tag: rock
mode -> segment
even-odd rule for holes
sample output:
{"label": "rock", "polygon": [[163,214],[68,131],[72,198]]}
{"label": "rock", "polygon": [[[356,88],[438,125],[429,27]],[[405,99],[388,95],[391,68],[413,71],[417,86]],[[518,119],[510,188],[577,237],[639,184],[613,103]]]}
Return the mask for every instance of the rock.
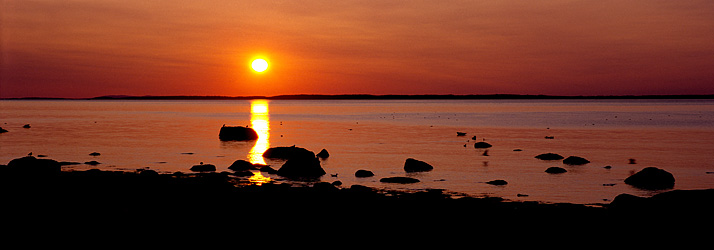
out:
{"label": "rock", "polygon": [[543,153],[545,154],[541,154],[534,157],[541,160],[559,160],[564,159],[564,157],[558,154],[552,153]]}
{"label": "rock", "polygon": [[4,129],[1,127],[0,128],[0,133],[10,132],[8,130]]}
{"label": "rock", "polygon": [[26,124],[22,127],[25,128],[29,128],[27,129],[31,128],[30,124]]}
{"label": "rock", "polygon": [[414,172],[431,171],[434,167],[425,162],[417,160],[412,158],[407,158],[404,165],[404,170],[407,172]]}
{"label": "rock", "polygon": [[200,172],[205,172],[216,171],[216,169],[215,165],[209,164],[198,164],[200,165],[195,165],[190,168],[191,171]]}
{"label": "rock", "polygon": [[475,148],[488,148],[492,147],[492,145],[486,142],[476,142],[474,145]]}
{"label": "rock", "polygon": [[253,172],[252,172],[248,170],[243,170],[241,171],[235,171],[232,175],[240,177],[249,177],[254,175]]}
{"label": "rock", "polygon": [[286,160],[294,158],[315,158],[315,154],[311,151],[300,147],[296,147],[294,145],[290,147],[275,147],[267,149],[263,154],[263,157],[268,158],[278,159],[282,159]]}
{"label": "rock", "polygon": [[9,162],[5,168],[8,172],[12,173],[34,175],[40,175],[44,176],[49,175],[53,175],[57,174],[61,172],[61,167],[60,163],[54,160],[48,159],[38,159],[32,156],[25,156],[25,157],[14,159]]}
{"label": "rock", "polygon": [[625,179],[625,183],[639,188],[646,189],[654,189],[652,190],[673,188],[674,186],[675,180],[674,176],[670,173],[664,170],[658,168],[652,167],[648,167],[643,169],[635,174]]}
{"label": "rock", "polygon": [[253,164],[247,161],[239,159],[232,163],[228,168],[229,170],[238,171],[245,171],[250,170],[255,168]]}
{"label": "rock", "polygon": [[93,152],[88,155],[92,156],[100,156],[101,154],[97,152]]}
{"label": "rock", "polygon": [[374,173],[372,171],[366,170],[357,170],[355,173],[355,177],[361,178],[370,177],[374,176]]}
{"label": "rock", "polygon": [[503,185],[507,185],[508,183],[504,180],[494,180],[486,182],[487,184],[494,185],[499,185],[497,186]]}
{"label": "rock", "polygon": [[329,157],[329,154],[327,150],[326,149],[322,149],[316,156],[323,159]]}
{"label": "rock", "polygon": [[259,170],[259,171],[268,173],[269,174],[276,174],[277,172],[278,171],[269,166],[266,165],[262,167]]}
{"label": "rock", "polygon": [[583,165],[591,162],[581,157],[575,156],[570,156],[562,161],[564,162],[562,163],[569,165]]}
{"label": "rock", "polygon": [[94,161],[90,161],[83,163],[87,165],[91,165],[95,166],[101,164],[100,162]]}
{"label": "rock", "polygon": [[327,173],[321,168],[320,162],[317,158],[313,156],[314,157],[298,157],[292,158],[286,161],[283,165],[277,172],[278,175],[286,177],[308,177],[306,178],[315,177],[319,177]]}
{"label": "rock", "polygon": [[559,167],[551,167],[545,170],[546,173],[554,174],[558,174],[567,172],[567,170],[563,168]]}
{"label": "rock", "polygon": [[417,179],[408,177],[388,177],[380,179],[380,182],[389,183],[407,184],[421,182]]}
{"label": "rock", "polygon": [[246,127],[236,126],[224,126],[220,128],[219,137],[220,141],[239,141],[254,140],[258,139],[258,135],[254,129]]}

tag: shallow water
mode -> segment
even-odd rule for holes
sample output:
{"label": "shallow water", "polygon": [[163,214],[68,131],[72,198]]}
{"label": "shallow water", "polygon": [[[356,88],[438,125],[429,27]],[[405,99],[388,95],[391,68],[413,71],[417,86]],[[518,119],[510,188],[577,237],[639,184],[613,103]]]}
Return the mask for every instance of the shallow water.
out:
{"label": "shallow water", "polygon": [[[19,101],[0,101],[0,126],[11,132],[0,134],[0,165],[27,154],[45,155],[54,160],[82,162],[97,160],[101,165],[70,165],[66,169],[84,169],[129,170],[148,168],[163,172],[188,171],[191,166],[201,162],[215,164],[221,172],[237,159],[270,164],[277,170],[283,162],[264,160],[260,155],[267,147],[296,145],[317,152],[325,147],[332,155],[321,164],[328,174],[322,177],[322,182],[340,180],[345,187],[354,184],[393,189],[414,189],[436,188],[478,196],[497,196],[512,200],[530,200],[550,202],[599,203],[608,202],[621,192],[646,196],[655,192],[634,189],[622,181],[632,173],[649,166],[661,167],[675,175],[677,189],[714,188],[714,157],[714,101],[710,100],[370,100],[136,101],[69,101],[23,100]],[[222,142],[218,140],[218,131],[223,124],[252,126],[260,133],[260,140],[248,142]],[[532,157],[547,152],[584,157],[592,162],[582,166],[568,166],[559,161],[542,161]],[[411,157],[430,163],[435,169],[429,172],[408,174],[403,171],[404,160]],[[409,176],[422,180],[415,184],[382,184],[378,179],[390,176]],[[484,151],[473,147],[472,135],[494,145],[484,157]],[[542,172],[550,166],[563,166],[568,173],[554,175]],[[369,178],[355,178],[353,173],[359,169],[372,170],[376,176]],[[492,186],[484,182],[501,178],[509,183],[504,186]],[[456,131],[467,132],[467,136],[457,136]],[[89,156],[90,152],[100,152],[101,156]],[[631,157],[638,164],[628,164]],[[31,129],[21,128],[30,123]],[[274,179],[281,177],[263,174]]]}

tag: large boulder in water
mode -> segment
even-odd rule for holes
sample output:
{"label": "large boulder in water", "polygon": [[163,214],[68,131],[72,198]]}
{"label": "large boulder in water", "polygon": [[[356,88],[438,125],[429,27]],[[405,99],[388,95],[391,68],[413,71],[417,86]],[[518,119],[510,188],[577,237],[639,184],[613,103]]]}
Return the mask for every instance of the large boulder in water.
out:
{"label": "large boulder in water", "polygon": [[295,158],[315,158],[315,153],[304,148],[297,147],[293,145],[294,146],[288,147],[275,147],[267,149],[263,154],[263,157],[267,158],[278,159],[282,159],[287,160]]}
{"label": "large boulder in water", "polygon": [[222,141],[241,141],[254,140],[258,139],[258,135],[254,129],[246,127],[236,126],[226,126],[224,125],[221,129],[219,133],[219,139]]}
{"label": "large boulder in water", "polygon": [[558,154],[552,153],[543,153],[545,154],[541,154],[534,157],[541,160],[559,160],[564,159],[564,157]]}
{"label": "large boulder in water", "polygon": [[584,158],[576,156],[569,156],[563,160],[563,163],[569,165],[583,165],[589,163],[590,163],[590,161]]}
{"label": "large boulder in water", "polygon": [[277,174],[284,177],[295,178],[310,178],[319,177],[327,173],[321,168],[320,162],[314,155],[311,157],[296,157],[288,159],[283,165],[277,172]]}
{"label": "large boulder in water", "polygon": [[666,189],[674,187],[675,180],[674,176],[670,173],[664,170],[658,168],[652,167],[648,167],[625,179],[625,183],[639,188],[646,189],[651,189],[655,190],[660,189]]}
{"label": "large boulder in water", "polygon": [[407,158],[404,165],[404,170],[407,172],[415,172],[430,171],[434,168],[431,165],[425,162],[411,158]]}
{"label": "large boulder in water", "polygon": [[28,156],[24,157],[11,160],[7,165],[6,169],[9,173],[18,174],[37,175],[41,176],[52,175],[57,174],[61,172],[61,167],[60,163],[54,160],[48,159],[38,159],[32,156]]}

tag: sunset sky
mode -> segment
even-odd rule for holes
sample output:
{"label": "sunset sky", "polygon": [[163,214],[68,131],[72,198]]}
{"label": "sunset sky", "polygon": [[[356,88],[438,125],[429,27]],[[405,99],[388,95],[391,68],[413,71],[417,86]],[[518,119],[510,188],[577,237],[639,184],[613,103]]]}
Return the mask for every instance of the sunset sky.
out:
{"label": "sunset sky", "polygon": [[[258,1],[110,0],[0,0],[0,97],[63,97],[80,98],[107,95],[221,95],[228,96],[302,94],[533,94],[568,95],[714,94],[714,0],[596,0],[592,1],[560,0],[525,1],[519,0],[470,1],[436,0],[425,1],[349,0]],[[258,74],[250,69],[251,59],[263,57],[271,64],[266,72]]]}

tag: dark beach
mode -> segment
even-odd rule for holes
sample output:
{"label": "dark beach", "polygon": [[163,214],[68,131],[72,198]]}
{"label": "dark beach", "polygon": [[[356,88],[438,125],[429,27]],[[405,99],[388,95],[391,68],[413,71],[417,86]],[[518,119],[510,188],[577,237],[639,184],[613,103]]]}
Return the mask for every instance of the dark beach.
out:
{"label": "dark beach", "polygon": [[429,230],[460,225],[477,225],[479,229],[501,228],[538,223],[548,226],[567,225],[586,228],[613,227],[620,224],[635,228],[654,223],[670,223],[687,224],[709,217],[714,205],[714,190],[674,190],[646,198],[623,194],[610,203],[599,206],[580,204],[511,201],[496,197],[472,197],[454,196],[446,190],[437,189],[414,192],[379,190],[358,185],[342,187],[325,182],[306,183],[301,186],[275,182],[259,185],[249,184],[245,177],[237,177],[228,173],[184,173],[160,174],[152,170],[131,172],[91,170],[83,171],[60,171],[60,162],[28,156],[23,158],[24,164],[0,165],[0,188],[4,202],[3,214],[12,216],[9,221],[48,223],[69,223],[73,225],[114,226],[125,224],[140,225],[168,225],[192,223],[221,225],[228,220],[235,220],[243,224],[279,225],[283,224],[302,225],[322,224],[347,225],[376,225],[406,229],[419,225],[431,225]]}

